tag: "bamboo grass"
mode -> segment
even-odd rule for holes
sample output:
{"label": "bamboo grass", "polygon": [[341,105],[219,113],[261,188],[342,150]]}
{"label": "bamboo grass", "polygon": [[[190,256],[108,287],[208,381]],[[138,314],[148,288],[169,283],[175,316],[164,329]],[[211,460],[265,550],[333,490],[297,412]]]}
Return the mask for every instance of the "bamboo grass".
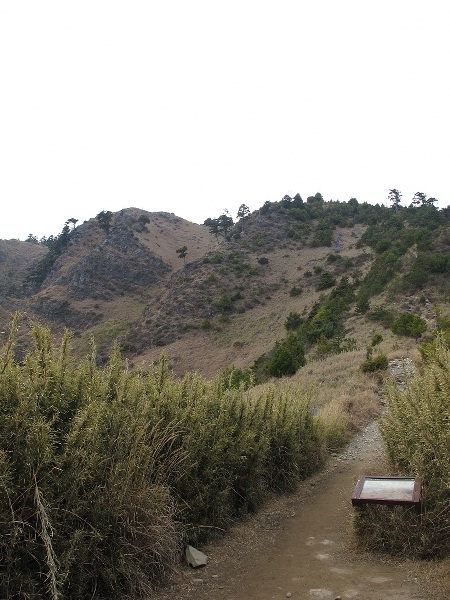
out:
{"label": "bamboo grass", "polygon": [[326,452],[322,429],[310,411],[310,397],[296,388],[267,387],[261,391],[230,390],[221,375],[210,383],[194,372],[178,380],[169,369],[165,355],[148,373],[124,367],[117,346],[104,369],[96,366],[94,342],[87,358],[77,364],[70,355],[70,335],[67,331],[56,346],[48,330],[36,323],[32,328],[34,346],[20,362],[14,359],[14,334],[18,321],[13,318],[10,337],[0,352],[0,596],[9,600],[16,597],[64,599],[149,597],[151,591],[168,577],[181,555],[184,542],[200,542],[226,529],[245,512],[257,509],[270,492],[291,490],[298,481],[322,466]]}
{"label": "bamboo grass", "polygon": [[420,557],[436,557],[449,556],[450,550],[450,478],[450,350],[443,334],[438,334],[433,344],[428,347],[425,359],[418,367],[414,376],[406,376],[406,386],[404,390],[400,389],[393,378],[387,378],[384,384],[387,410],[380,422],[380,428],[393,472],[422,479],[423,511],[420,527],[416,519],[412,522],[407,511],[393,510],[378,511],[379,520],[374,525],[375,511],[370,512],[371,523],[369,529],[363,515],[359,515],[358,529],[363,543],[372,548],[384,548],[392,552],[401,552]]}

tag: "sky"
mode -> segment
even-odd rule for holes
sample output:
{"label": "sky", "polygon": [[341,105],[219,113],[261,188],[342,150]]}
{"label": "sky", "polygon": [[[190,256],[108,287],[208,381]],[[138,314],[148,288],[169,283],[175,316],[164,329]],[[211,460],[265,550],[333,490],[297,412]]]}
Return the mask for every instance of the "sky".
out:
{"label": "sky", "polygon": [[169,212],[196,223],[221,215],[226,208],[235,219],[242,203],[254,211],[268,201],[279,201],[285,194],[307,196],[322,193],[323,199],[387,204],[388,189],[397,188],[402,192],[402,205],[408,205],[417,190],[437,198],[439,208],[450,205],[450,44],[447,3],[442,0],[225,0],[87,0],[67,1],[0,0],[0,239],[23,239],[31,233],[39,238],[59,233],[69,217],[85,221],[104,210],[115,211],[130,207]]}

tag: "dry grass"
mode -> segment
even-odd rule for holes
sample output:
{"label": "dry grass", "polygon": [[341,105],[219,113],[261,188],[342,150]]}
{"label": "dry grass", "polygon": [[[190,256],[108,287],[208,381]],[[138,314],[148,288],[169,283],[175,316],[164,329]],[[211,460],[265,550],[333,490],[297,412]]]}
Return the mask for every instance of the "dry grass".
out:
{"label": "dry grass", "polygon": [[190,222],[172,214],[159,212],[155,213],[150,213],[134,208],[126,209],[130,216],[138,218],[142,214],[146,214],[151,218],[146,227],[146,231],[136,233],[140,243],[162,259],[165,263],[171,265],[174,270],[182,268],[183,262],[176,253],[176,249],[185,245],[189,248],[186,258],[186,263],[195,260],[205,255],[208,250],[217,246],[217,242],[211,235],[207,227]]}
{"label": "dry grass", "polygon": [[[310,398],[311,409],[316,409],[321,424],[324,441],[328,451],[336,451],[344,447],[354,433],[380,414],[381,407],[379,394],[380,382],[379,377],[362,373],[359,368],[365,354],[361,352],[353,352],[328,357],[324,360],[309,363],[292,377],[278,380],[276,384],[281,393],[286,393],[292,395],[300,395]],[[256,387],[252,393],[258,394],[262,390],[269,388],[274,383],[268,383]]]}
{"label": "dry grass", "polygon": [[360,428],[380,413],[380,383],[379,376],[361,373],[360,366],[365,357],[365,353],[360,351],[336,355],[332,355],[323,360],[310,363],[294,377],[304,385],[316,387],[316,405],[320,410],[322,417],[329,420],[339,419],[342,414],[347,415],[349,419],[348,427],[351,432]]}
{"label": "dry grass", "polygon": [[0,293],[3,295],[16,295],[9,291],[15,288],[19,291],[21,287],[28,270],[33,263],[38,261],[47,253],[47,248],[39,245],[17,240],[0,240]]}
{"label": "dry grass", "polygon": [[[181,375],[186,371],[197,370],[205,377],[211,378],[219,371],[231,365],[244,370],[248,369],[259,357],[272,349],[276,340],[284,338],[286,334],[285,320],[292,311],[302,315],[306,315],[323,293],[315,290],[316,278],[305,278],[304,273],[316,266],[333,271],[333,264],[328,264],[326,258],[333,250],[325,247],[313,248],[292,243],[290,247],[277,249],[266,254],[262,249],[260,255],[269,257],[269,263],[264,268],[264,284],[275,286],[269,294],[258,298],[259,304],[241,314],[234,313],[229,316],[229,321],[224,325],[214,322],[213,331],[206,333],[193,331],[179,339],[165,346],[164,349],[175,372]],[[356,338],[360,349],[365,349],[373,334],[374,326],[366,323],[364,317],[350,318],[349,335]],[[343,258],[353,258],[362,252],[354,248],[355,238],[352,234],[354,229],[338,229],[336,235],[340,235],[344,250],[340,253]],[[151,363],[158,359],[162,349],[153,347],[145,350],[135,363]],[[291,296],[290,291],[295,286],[301,287],[303,291],[299,296]],[[235,283],[247,285],[245,281],[237,279]],[[247,296],[251,292],[246,288],[243,293]],[[366,262],[360,270],[368,268]],[[248,261],[256,264],[254,257]],[[222,245],[219,250],[225,251]]]}
{"label": "dry grass", "polygon": [[418,563],[422,581],[427,590],[427,596],[428,600],[448,600],[450,587],[450,558],[447,559]]}

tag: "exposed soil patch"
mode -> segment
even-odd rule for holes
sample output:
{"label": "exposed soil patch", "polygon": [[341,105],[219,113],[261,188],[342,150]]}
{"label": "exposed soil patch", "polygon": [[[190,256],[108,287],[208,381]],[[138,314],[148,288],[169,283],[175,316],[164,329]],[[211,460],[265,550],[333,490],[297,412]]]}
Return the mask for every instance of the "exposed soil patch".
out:
{"label": "exposed soil patch", "polygon": [[224,539],[201,549],[209,555],[209,565],[197,570],[186,568],[178,573],[170,587],[156,595],[157,600],[237,600],[297,598],[301,599],[312,598],[383,600],[424,600],[426,596],[417,579],[419,569],[413,562],[397,561],[357,552],[352,535],[352,516],[351,495],[358,476],[362,474],[382,474],[383,452],[376,422],[372,422],[358,435],[344,453],[332,458],[326,471],[302,483],[295,494],[273,500],[258,515],[239,525]]}

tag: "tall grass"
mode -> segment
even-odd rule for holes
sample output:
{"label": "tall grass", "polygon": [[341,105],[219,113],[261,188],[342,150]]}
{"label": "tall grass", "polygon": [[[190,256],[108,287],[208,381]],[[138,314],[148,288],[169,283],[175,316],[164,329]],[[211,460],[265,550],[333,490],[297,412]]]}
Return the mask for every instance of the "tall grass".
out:
{"label": "tall grass", "polygon": [[323,464],[325,447],[320,422],[311,415],[309,394],[268,386],[260,391],[230,390],[223,377],[209,382],[194,373],[178,379],[169,371],[165,356],[148,372],[124,368],[117,347],[104,369],[97,366],[94,346],[88,358],[76,364],[71,358],[69,333],[55,346],[49,331],[37,324],[32,328],[34,347],[21,362],[14,359],[14,337],[18,317],[13,320],[9,339],[0,352],[0,597],[36,599],[127,598],[145,597],[171,572],[186,541],[202,541],[214,532],[226,529],[236,517],[259,506],[268,492],[292,489],[298,479],[303,478]]}
{"label": "tall grass", "polygon": [[[371,523],[372,535],[366,537],[373,547],[382,547],[395,552],[401,551],[421,556],[444,556],[450,554],[450,477],[450,349],[441,334],[427,353],[426,361],[420,366],[420,371],[413,377],[407,378],[406,387],[403,392],[392,378],[385,380],[385,392],[388,409],[381,421],[380,426],[387,452],[393,471],[401,474],[420,477],[423,483],[423,500],[424,512],[421,523],[403,509],[377,511],[379,519],[378,524]],[[371,508],[371,518],[375,519],[375,510]]]}
{"label": "tall grass", "polygon": [[182,538],[174,520],[175,509],[168,482],[167,467],[175,467],[182,462],[182,457],[171,449],[175,428],[154,418],[145,398],[126,392],[127,375],[119,371],[114,357],[104,371],[97,370],[93,357],[76,366],[71,364],[68,352],[68,335],[64,336],[60,348],[53,347],[48,331],[37,325],[33,330],[35,349],[26,356],[21,365],[14,361],[10,351],[5,353],[0,368],[0,541],[1,597],[49,598],[114,597],[125,597],[148,593],[172,563]]}

